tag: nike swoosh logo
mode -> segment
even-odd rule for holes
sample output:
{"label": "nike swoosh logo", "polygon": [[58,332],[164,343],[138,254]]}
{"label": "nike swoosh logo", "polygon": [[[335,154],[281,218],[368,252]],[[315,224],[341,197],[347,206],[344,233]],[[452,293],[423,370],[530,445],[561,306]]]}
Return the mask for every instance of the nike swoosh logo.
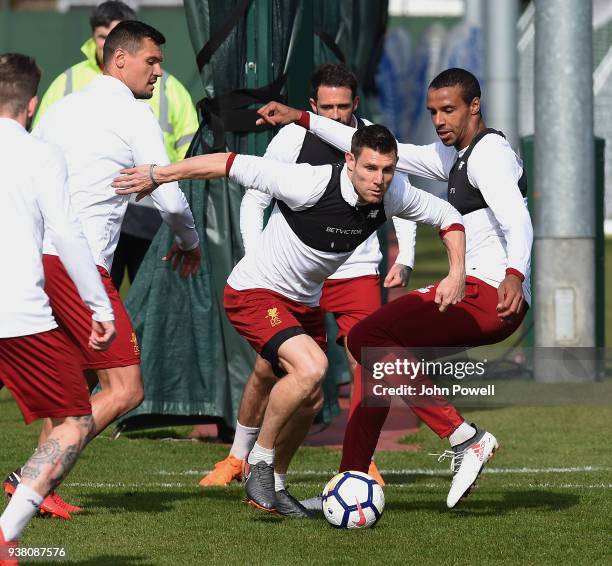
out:
{"label": "nike swoosh logo", "polygon": [[353,521],[353,524],[357,526],[357,527],[361,527],[365,525],[366,522],[366,518],[361,506],[357,498],[355,498],[356,500],[357,508],[359,515],[359,521]]}

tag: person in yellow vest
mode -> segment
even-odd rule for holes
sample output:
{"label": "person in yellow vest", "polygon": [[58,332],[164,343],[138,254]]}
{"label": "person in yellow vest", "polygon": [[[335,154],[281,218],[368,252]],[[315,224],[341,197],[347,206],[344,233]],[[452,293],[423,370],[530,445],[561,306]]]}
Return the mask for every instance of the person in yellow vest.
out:
{"label": "person in yellow vest", "polygon": [[[53,81],[43,96],[34,121],[34,126],[50,106],[68,94],[84,89],[95,77],[102,74],[102,52],[107,35],[121,21],[138,19],[135,13],[127,4],[117,0],[110,0],[101,4],[94,9],[90,17],[92,36],[80,47],[86,59],[70,67]],[[169,159],[173,162],[183,159],[198,127],[198,118],[190,94],[177,78],[164,71],[154,90],[152,98],[144,101],[151,106],[163,132],[164,142]],[[120,287],[126,268],[128,272],[128,277],[132,282],[149,245],[162,222],[159,214],[152,204],[145,199],[137,203],[131,201],[125,216],[118,246],[116,250],[111,276],[116,287]]]}

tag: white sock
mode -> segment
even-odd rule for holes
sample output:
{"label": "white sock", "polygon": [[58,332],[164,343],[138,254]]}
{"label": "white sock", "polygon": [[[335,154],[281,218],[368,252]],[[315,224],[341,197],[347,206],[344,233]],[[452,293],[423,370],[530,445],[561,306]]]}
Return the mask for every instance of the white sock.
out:
{"label": "white sock", "polygon": [[468,424],[464,421],[449,437],[449,440],[451,447],[455,446],[467,441],[474,436],[477,432],[475,428]]}
{"label": "white sock", "polygon": [[19,539],[23,530],[27,524],[37,512],[44,498],[27,485],[20,483],[11,498],[0,519],[0,525],[6,541],[13,541]]}
{"label": "white sock", "polygon": [[256,441],[254,446],[248,456],[248,463],[253,465],[260,461],[265,461],[269,465],[273,465],[274,459],[275,449],[268,449],[261,447]]}
{"label": "white sock", "polygon": [[230,452],[236,459],[244,460],[252,449],[257,439],[261,427],[246,427],[237,422],[234,440]]}
{"label": "white sock", "polygon": [[282,474],[275,472],[274,473],[275,487],[275,491],[285,490],[286,486],[286,481],[287,475],[286,473]]}

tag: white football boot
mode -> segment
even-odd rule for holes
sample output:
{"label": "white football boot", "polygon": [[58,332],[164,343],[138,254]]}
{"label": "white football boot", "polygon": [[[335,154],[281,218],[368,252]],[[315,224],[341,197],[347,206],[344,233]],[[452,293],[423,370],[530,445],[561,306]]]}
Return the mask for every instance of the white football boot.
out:
{"label": "white football boot", "polygon": [[466,441],[447,450],[441,454],[434,454],[439,456],[438,461],[442,461],[447,458],[451,458],[450,468],[453,473],[452,483],[447,498],[447,508],[454,508],[460,500],[468,496],[471,490],[488,461],[492,458],[499,446],[496,438],[491,434],[472,425],[477,431],[475,435]]}

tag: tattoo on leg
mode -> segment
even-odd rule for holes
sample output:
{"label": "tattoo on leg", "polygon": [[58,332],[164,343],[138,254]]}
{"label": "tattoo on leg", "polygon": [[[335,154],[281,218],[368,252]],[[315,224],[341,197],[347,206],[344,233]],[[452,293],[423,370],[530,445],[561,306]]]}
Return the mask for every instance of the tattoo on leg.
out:
{"label": "tattoo on leg", "polygon": [[42,471],[45,467],[55,465],[62,452],[60,444],[56,439],[48,439],[43,445],[36,449],[32,456],[22,468],[22,477],[33,480],[34,481],[38,479]]}
{"label": "tattoo on leg", "polygon": [[79,445],[70,445],[64,451],[52,472],[49,479],[51,490],[55,489],[63,480],[76,462],[81,451]]}
{"label": "tattoo on leg", "polygon": [[80,432],[80,440],[76,443],[65,446],[60,443],[61,438],[50,438],[43,445],[36,449],[34,453],[22,469],[22,477],[34,482],[43,480],[47,492],[52,491],[65,477],[74,465],[81,451],[88,441],[95,436],[96,427],[92,415],[87,415],[80,417],[71,417],[66,419],[77,425]]}
{"label": "tattoo on leg", "polygon": [[82,450],[89,440],[95,436],[95,424],[92,415],[77,417],[70,417],[69,420],[77,424],[81,432],[81,442],[77,444],[69,445],[62,453],[50,475],[51,490],[55,489],[63,480],[76,462]]}

